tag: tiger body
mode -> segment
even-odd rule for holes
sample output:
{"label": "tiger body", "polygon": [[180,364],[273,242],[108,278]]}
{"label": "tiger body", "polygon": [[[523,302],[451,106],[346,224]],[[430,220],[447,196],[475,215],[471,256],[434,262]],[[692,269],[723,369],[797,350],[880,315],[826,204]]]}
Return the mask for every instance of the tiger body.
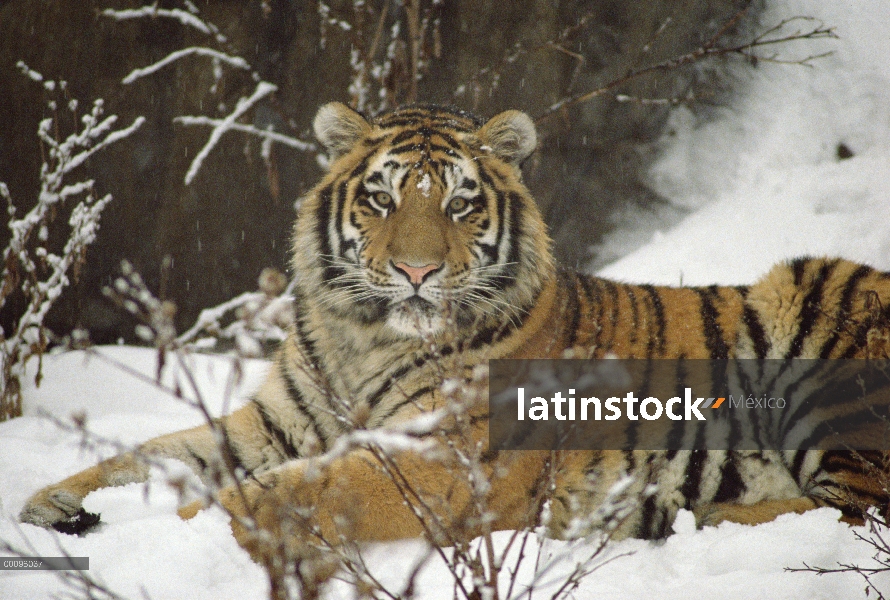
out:
{"label": "tiger body", "polygon": [[[753,286],[669,287],[624,284],[556,268],[543,219],[521,179],[518,166],[537,143],[530,118],[514,110],[484,123],[465,113],[433,107],[408,107],[370,121],[340,104],[323,106],[315,120],[316,134],[332,153],[329,172],[303,200],[294,233],[295,323],[257,394],[242,408],[219,421],[228,451],[222,454],[208,425],[160,437],[141,446],[144,453],[179,458],[209,481],[226,481],[226,460],[246,476],[240,491],[230,485],[219,492],[219,501],[232,513],[235,536],[256,555],[263,554],[262,541],[239,517],[249,516],[261,528],[299,539],[304,529],[283,523],[282,510],[310,508],[309,520],[330,540],[344,532],[361,541],[432,535],[369,448],[343,445],[351,431],[389,428],[440,444],[456,444],[470,452],[486,439],[484,402],[469,406],[469,433],[411,432],[411,420],[446,407],[450,380],[481,388],[480,368],[493,358],[619,357],[624,358],[862,358],[886,355],[881,344],[886,337],[884,306],[890,306],[890,275],[840,259],[801,259],[777,266]],[[851,488],[870,503],[885,504],[884,494],[843,454],[827,452],[541,451],[483,453],[480,460],[489,483],[487,502],[493,520],[483,527],[521,528],[540,519],[543,488],[553,489],[547,524],[555,536],[576,535],[579,517],[591,528],[607,525],[597,512],[616,483],[631,475],[628,496],[656,486],[642,504],[613,523],[613,536],[661,537],[667,534],[678,508],[694,510],[703,524],[727,519],[756,524],[784,513],[837,503],[834,491]],[[471,523],[469,535],[483,528],[470,518],[473,491],[454,458],[433,459],[409,447],[392,454],[398,471],[447,526]],[[135,455],[126,453],[38,492],[22,510],[22,520],[46,527],[72,520],[90,490],[146,479],[148,467]],[[201,508],[195,503],[180,510],[187,518]]]}

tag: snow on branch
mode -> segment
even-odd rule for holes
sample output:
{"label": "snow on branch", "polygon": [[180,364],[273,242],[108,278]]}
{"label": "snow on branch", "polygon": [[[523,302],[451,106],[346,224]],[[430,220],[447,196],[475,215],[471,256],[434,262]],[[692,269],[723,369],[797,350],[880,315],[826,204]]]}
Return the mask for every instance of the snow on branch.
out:
{"label": "snow on branch", "polygon": [[[254,126],[236,122],[228,124],[228,129],[244,132],[270,141],[277,142],[302,151],[314,151],[318,149],[315,144],[269,130],[265,130]],[[181,116],[174,118],[174,122],[187,126],[205,126],[218,127],[224,124],[222,119],[216,119],[204,116]]]}
{"label": "snow on branch", "polygon": [[260,291],[244,293],[217,306],[202,310],[195,324],[176,339],[178,346],[192,345],[203,348],[215,346],[217,338],[233,340],[238,350],[245,356],[262,356],[262,342],[280,342],[286,338],[288,329],[293,322],[293,294],[294,281],[285,287],[287,281],[285,275],[275,269],[267,268],[260,275],[258,283]]}
{"label": "snow on branch", "polygon": [[[223,76],[223,65],[249,72],[250,78],[257,83],[254,93],[248,98],[241,98],[233,112],[223,119],[200,115],[175,117],[174,122],[189,126],[206,126],[212,128],[209,138],[202,149],[194,158],[184,178],[186,186],[192,183],[206,158],[227,131],[239,131],[262,139],[261,153],[268,166],[272,143],[279,143],[300,151],[316,151],[317,145],[284,134],[238,122],[238,119],[265,97],[277,91],[277,86],[263,80],[244,58],[205,46],[193,46],[172,52],[153,64],[133,70],[122,80],[122,84],[131,84],[139,79],[156,73],[167,66],[183,58],[194,56],[208,57],[212,59],[212,70],[215,82],[210,89],[210,93],[217,93],[219,83]],[[199,17],[199,11],[195,4],[186,0],[184,9],[173,9],[159,8],[157,2],[134,9],[119,10],[105,9],[101,15],[120,21],[135,19],[160,18],[174,19],[184,25],[213,36],[218,43],[227,43],[226,39],[215,25]],[[224,112],[223,104],[219,104],[220,110]]]}
{"label": "snow on branch", "polygon": [[166,66],[184,57],[193,55],[206,56],[236,68],[247,70],[251,70],[249,63],[241,57],[232,56],[214,49],[205,47],[189,47],[171,53],[167,56],[159,61],[148,66],[134,70],[122,80],[122,84],[131,84],[140,78],[154,73]]}
{"label": "snow on branch", "polygon": [[112,9],[105,9],[99,14],[119,21],[147,17],[158,17],[175,19],[184,25],[191,27],[205,34],[214,36],[217,42],[224,43],[228,40],[215,25],[205,22],[197,16],[197,10],[192,3],[188,3],[192,12],[179,9],[168,9],[158,8],[156,1],[154,4],[135,9],[116,10]]}
{"label": "snow on branch", "polygon": [[419,455],[429,457],[440,451],[440,447],[436,440],[429,438],[421,438],[389,429],[357,429],[337,438],[332,448],[321,457],[316,459],[319,466],[325,466],[330,464],[335,460],[344,456],[351,451],[357,448],[365,448],[369,447],[386,455],[392,455],[407,452],[413,452]]}
{"label": "snow on branch", "polygon": [[[104,100],[96,99],[90,113],[82,117],[83,131],[68,136],[64,141],[57,141],[50,132],[53,123],[53,119],[43,119],[38,128],[38,136],[49,148],[50,160],[56,162],[57,167],[54,172],[47,172],[48,180],[43,182],[41,193],[61,182],[63,176],[81,165],[95,153],[133,133],[146,121],[142,116],[137,117],[131,125],[121,130],[111,131],[117,120],[117,115],[111,115],[102,120],[100,118],[104,111]],[[62,199],[72,193],[79,193],[79,190],[63,188],[59,193]],[[82,182],[75,186],[82,186],[86,184]],[[76,155],[72,153],[79,149]],[[44,164],[44,170],[48,165]]]}
{"label": "snow on branch", "polygon": [[200,169],[203,162],[225,133],[234,128],[236,121],[260,100],[278,90],[276,85],[261,80],[257,85],[252,95],[247,98],[240,98],[234,111],[216,125],[211,133],[209,138],[205,145],[195,157],[184,179],[186,185],[190,184]]}

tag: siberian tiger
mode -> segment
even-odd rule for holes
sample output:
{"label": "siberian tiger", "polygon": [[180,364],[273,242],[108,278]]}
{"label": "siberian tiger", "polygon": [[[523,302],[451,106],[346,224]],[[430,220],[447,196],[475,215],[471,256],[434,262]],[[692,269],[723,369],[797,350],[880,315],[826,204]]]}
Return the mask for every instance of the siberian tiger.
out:
{"label": "siberian tiger", "polygon": [[[536,132],[530,117],[512,109],[484,122],[465,112],[433,106],[409,106],[370,120],[338,102],[322,106],[313,122],[316,135],[330,153],[329,171],[301,203],[293,240],[296,324],[279,350],[263,386],[244,407],[219,420],[223,450],[208,425],[147,441],[138,452],[111,459],[37,492],[20,511],[23,522],[76,530],[93,522],[80,503],[94,489],[146,480],[148,469],[139,453],[180,459],[209,481],[226,482],[227,471],[244,475],[239,489],[229,481],[217,496],[231,514],[234,534],[256,556],[270,550],[257,529],[282,534],[297,545],[311,532],[329,539],[381,540],[435,534],[424,515],[435,514],[443,530],[461,526],[469,536],[485,528],[521,528],[541,519],[544,489],[553,496],[545,520],[554,536],[574,535],[579,516],[591,527],[606,526],[600,507],[620,480],[631,481],[625,494],[642,493],[643,503],[611,525],[613,535],[655,538],[667,535],[678,508],[692,509],[703,524],[727,519],[747,523],[765,522],[783,513],[832,504],[852,515],[853,509],[837,499],[843,490],[873,504],[885,504],[885,493],[848,454],[832,452],[785,453],[569,451],[478,452],[486,483],[461,475],[461,458],[478,450],[486,432],[484,402],[470,405],[468,414],[452,413],[431,432],[414,428],[415,418],[446,406],[457,379],[479,388],[479,368],[492,358],[628,357],[662,358],[793,357],[858,358],[881,355],[890,296],[890,274],[840,259],[800,259],[776,266],[753,286],[667,287],[622,284],[556,267],[543,217],[522,181],[519,165],[536,147]],[[373,447],[348,431],[396,428],[404,436],[456,452],[426,453],[410,445],[375,454]],[[202,508],[192,503],[179,511],[186,519]],[[485,496],[485,519],[479,513],[478,490]]]}

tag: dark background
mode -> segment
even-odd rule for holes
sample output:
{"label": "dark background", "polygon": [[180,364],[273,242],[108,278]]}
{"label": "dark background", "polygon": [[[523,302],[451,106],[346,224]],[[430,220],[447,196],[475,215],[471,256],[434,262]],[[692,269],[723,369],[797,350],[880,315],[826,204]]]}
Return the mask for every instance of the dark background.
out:
{"label": "dark background", "polygon": [[[86,326],[94,342],[133,341],[133,320],[103,297],[100,290],[114,280],[123,258],[133,263],[156,293],[177,303],[179,330],[193,323],[199,310],[254,288],[264,266],[285,269],[295,202],[322,174],[315,153],[274,145],[268,161],[262,158],[258,138],[234,131],[225,135],[190,186],[182,182],[190,163],[206,142],[210,129],[173,123],[182,114],[224,118],[256,85],[249,73],[222,66],[223,77],[215,84],[211,59],[188,57],[128,86],[120,82],[129,73],[188,46],[206,46],[246,59],[261,78],[278,86],[278,91],[241,120],[312,142],[311,123],[318,106],[333,99],[358,105],[350,89],[352,51],[369,66],[389,62],[389,72],[368,85],[372,100],[359,107],[371,114],[411,100],[452,104],[486,117],[516,107],[537,118],[540,146],[524,166],[526,181],[547,217],[561,262],[578,267],[603,263],[589,248],[630,215],[642,215],[665,202],[643,184],[644,172],[656,154],[670,105],[615,101],[615,92],[639,98],[694,98],[688,102],[700,119],[727,102],[736,84],[724,62],[704,62],[632,79],[605,95],[547,114],[547,108],[564,98],[599,87],[634,70],[695,49],[712,37],[745,2],[738,0],[660,0],[640,3],[615,0],[441,0],[367,0],[363,3],[329,1],[326,23],[321,19],[318,0],[196,0],[202,18],[215,24],[228,39],[224,43],[168,18],[116,21],[100,14],[104,8],[136,8],[142,3],[117,0],[2,0],[0,4],[0,181],[6,182],[21,215],[35,203],[44,151],[35,134],[39,120],[53,114],[46,106],[47,92],[15,68],[20,59],[47,78],[68,81],[68,92],[85,110],[95,98],[104,98],[107,114],[119,114],[121,127],[143,114],[148,121],[136,134],[98,154],[67,180],[95,179],[98,194],[113,193],[114,199],[102,215],[100,232],[75,280],[45,323],[58,334]],[[420,80],[412,87],[411,1],[420,2],[417,14],[428,23],[419,44]],[[756,26],[757,3],[728,34],[735,37]],[[68,215],[58,215],[49,243],[62,247]],[[0,315],[7,332],[22,302],[13,297]],[[75,129],[70,112],[60,110],[56,118],[63,137]],[[159,8],[184,8],[179,2],[160,0]],[[5,246],[9,232],[0,230],[0,246]],[[331,20],[349,23],[348,31]]]}

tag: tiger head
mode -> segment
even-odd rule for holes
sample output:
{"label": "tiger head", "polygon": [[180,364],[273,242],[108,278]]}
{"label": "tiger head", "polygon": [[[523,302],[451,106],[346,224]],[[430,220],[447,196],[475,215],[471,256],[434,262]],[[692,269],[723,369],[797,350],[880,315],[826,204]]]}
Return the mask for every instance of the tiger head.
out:
{"label": "tiger head", "polygon": [[535,148],[536,134],[532,120],[521,111],[506,111],[484,123],[466,112],[431,106],[409,106],[370,120],[339,102],[322,106],[314,120],[315,134],[329,152],[329,172],[302,203],[294,240],[294,265],[304,299],[337,316],[374,326],[397,338],[429,338],[450,329],[467,332],[498,322],[517,322],[528,312],[553,268],[547,231],[536,205],[521,180],[519,165]]}

